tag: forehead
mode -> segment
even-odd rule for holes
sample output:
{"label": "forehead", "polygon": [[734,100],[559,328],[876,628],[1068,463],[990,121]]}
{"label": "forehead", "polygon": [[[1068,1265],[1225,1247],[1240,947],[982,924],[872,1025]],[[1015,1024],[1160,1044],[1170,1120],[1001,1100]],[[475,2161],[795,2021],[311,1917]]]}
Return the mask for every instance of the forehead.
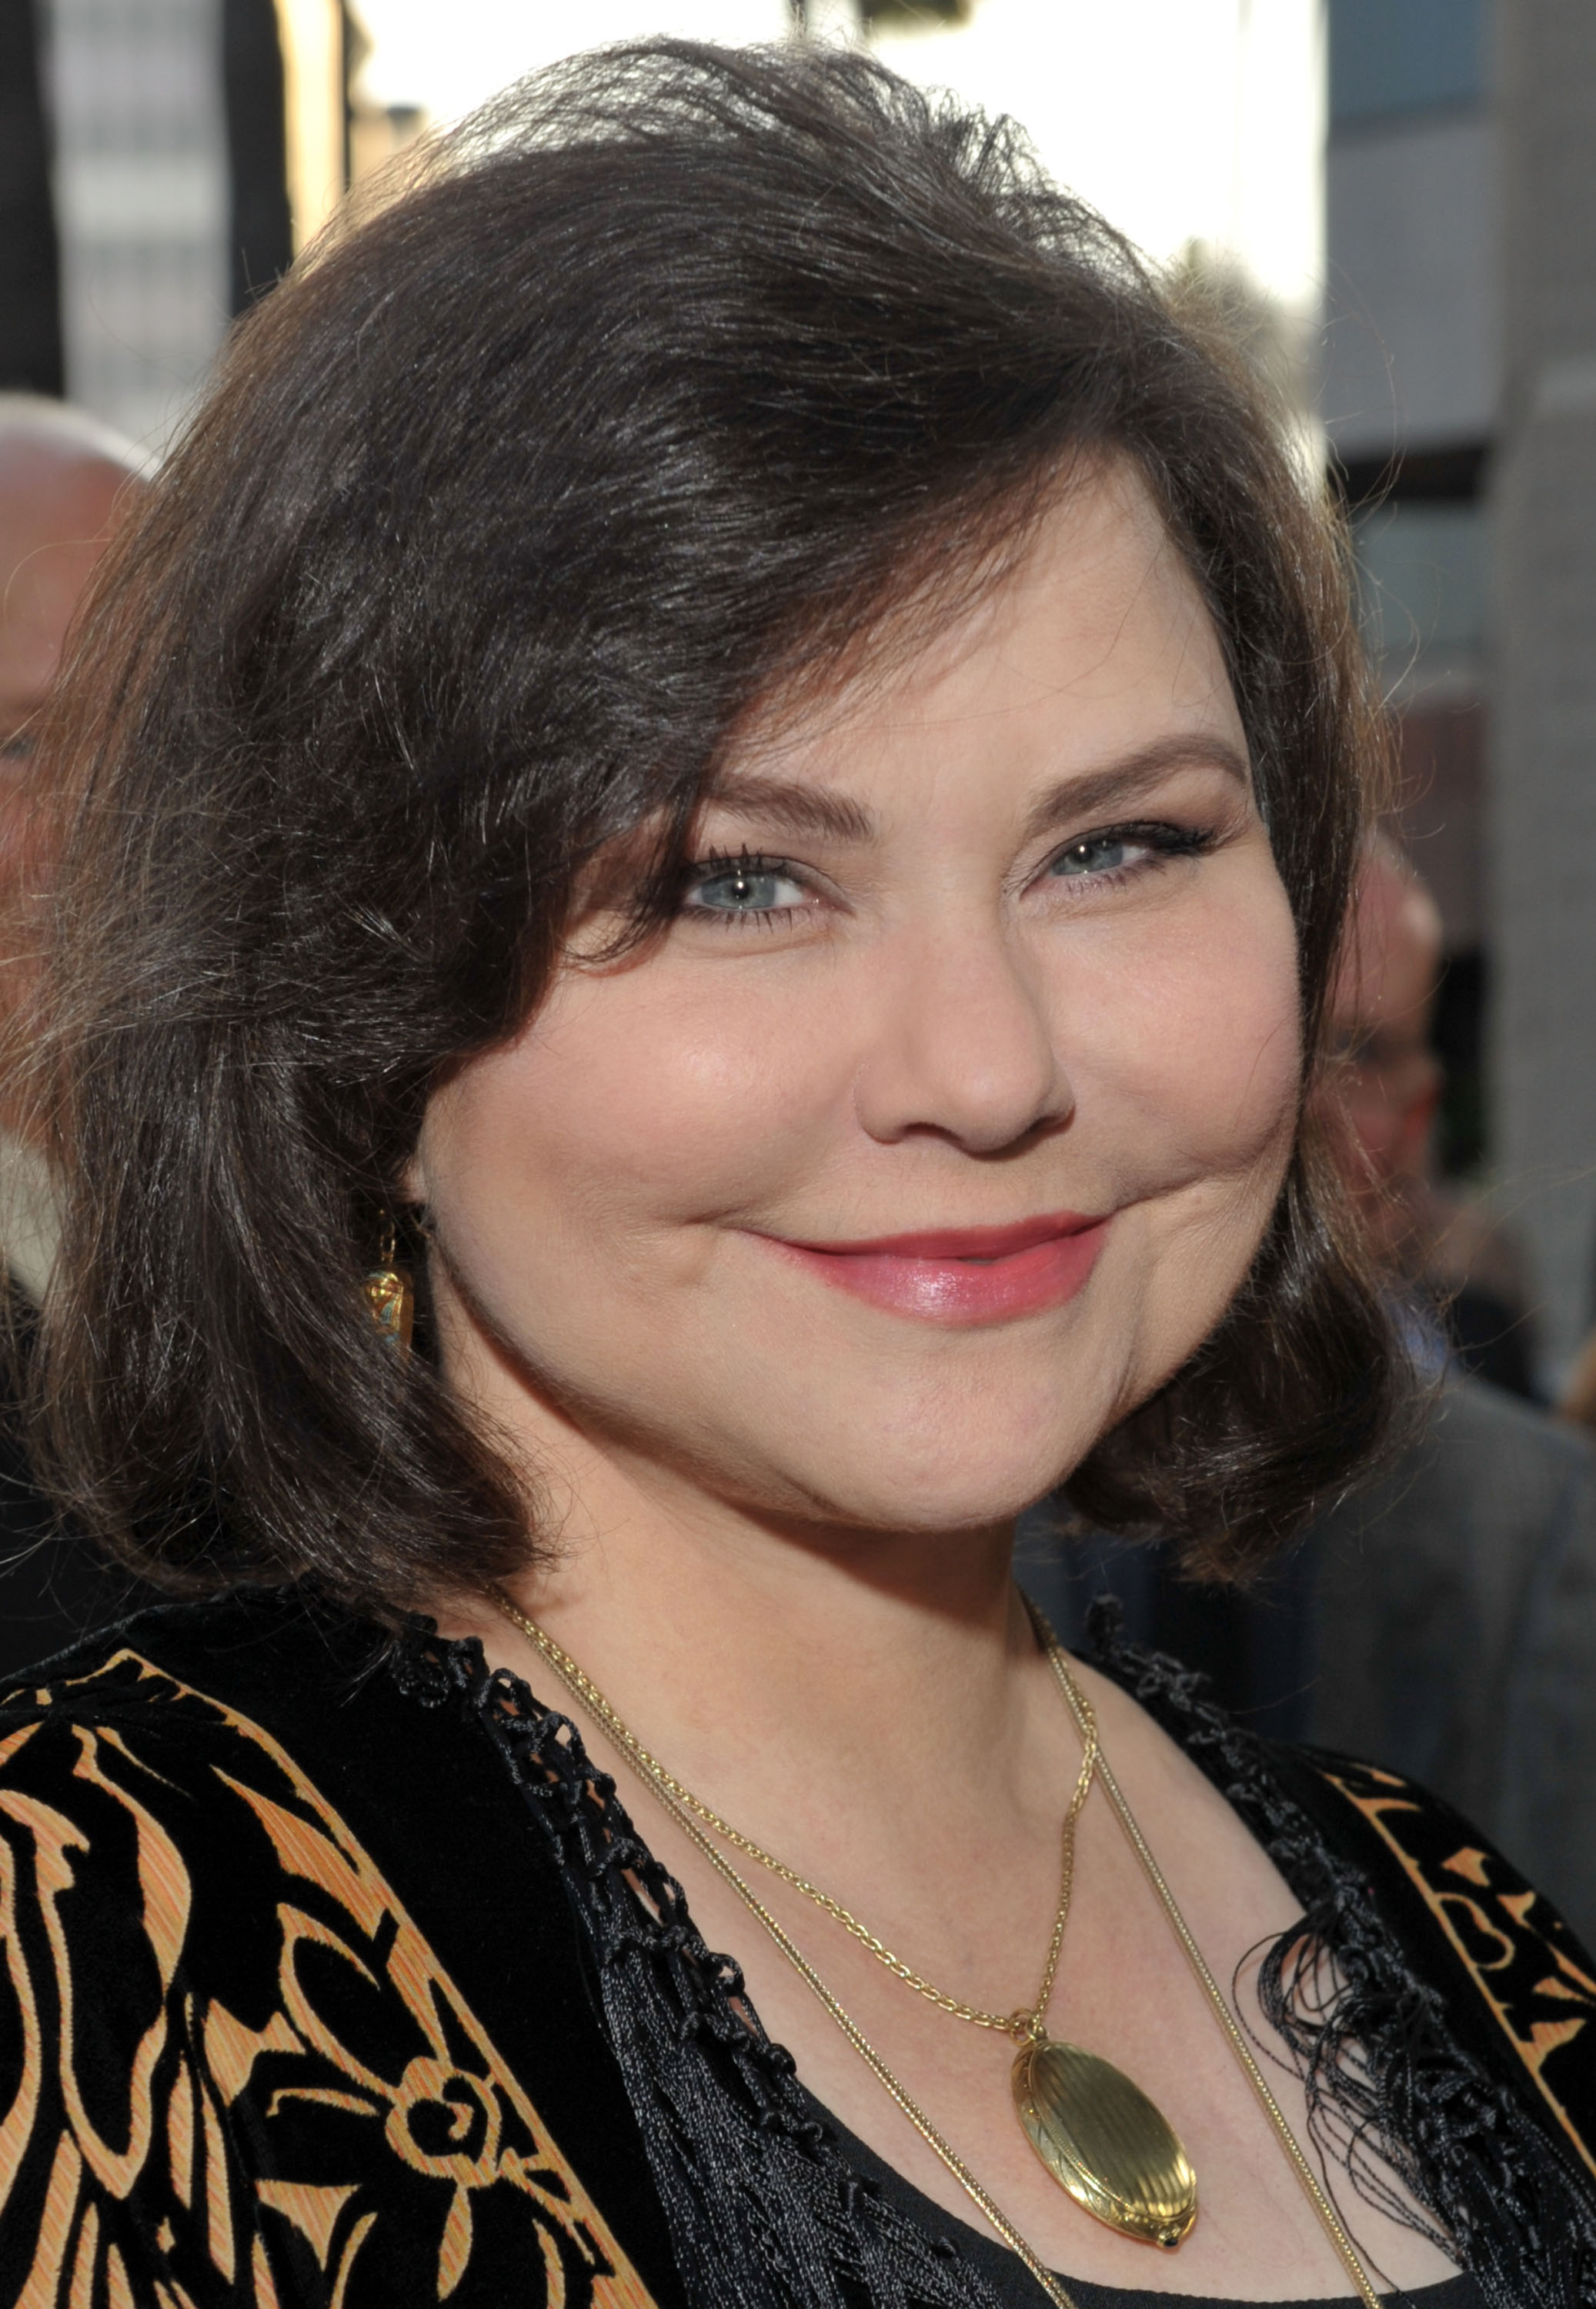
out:
{"label": "forehead", "polygon": [[0,688],[8,712],[37,700],[53,673],[57,651],[83,584],[108,540],[119,495],[129,484],[129,474],[106,461],[24,437],[0,435]]}
{"label": "forehead", "polygon": [[133,478],[127,471],[78,445],[64,445],[18,430],[0,429],[0,575],[10,574],[5,557],[41,544],[80,540],[98,536],[111,518],[118,494]]}
{"label": "forehead", "polygon": [[950,616],[905,607],[861,639],[829,688],[814,687],[755,718],[729,755],[725,779],[769,768],[824,786],[855,786],[864,777],[939,763],[1012,761],[1068,768],[1069,758],[1143,747],[1178,731],[1211,735],[1246,753],[1240,721],[1218,634],[1188,568],[1134,468],[1118,463],[1083,472],[1056,493],[1006,566]]}
{"label": "forehead", "polygon": [[1424,1013],[1435,993],[1444,944],[1441,919],[1433,897],[1414,877],[1376,857],[1367,863],[1357,887],[1333,992],[1333,1013],[1339,1022],[1395,1022]]}

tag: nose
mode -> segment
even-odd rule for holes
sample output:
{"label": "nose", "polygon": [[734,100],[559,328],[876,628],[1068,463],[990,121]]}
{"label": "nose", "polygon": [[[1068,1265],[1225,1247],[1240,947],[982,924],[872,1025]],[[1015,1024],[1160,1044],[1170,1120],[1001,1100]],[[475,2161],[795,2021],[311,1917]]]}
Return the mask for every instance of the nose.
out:
{"label": "nose", "polygon": [[1031,958],[996,920],[938,927],[897,941],[891,959],[878,952],[871,1031],[855,1080],[855,1109],[863,1129],[879,1143],[891,1144],[917,1134],[939,1135],[970,1153],[998,1154],[1073,1113],[1075,1100],[1057,1042],[1051,1006]]}

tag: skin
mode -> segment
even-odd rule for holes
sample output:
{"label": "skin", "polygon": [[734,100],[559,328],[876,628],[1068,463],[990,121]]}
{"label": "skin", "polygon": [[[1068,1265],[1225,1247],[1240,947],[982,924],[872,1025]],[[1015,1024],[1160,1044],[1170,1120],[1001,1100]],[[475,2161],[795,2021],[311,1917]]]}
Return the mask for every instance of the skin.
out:
{"label": "skin", "polygon": [[1316,1095],[1333,1150],[1378,1260],[1397,1284],[1438,1299],[1469,1285],[1499,1303],[1504,1326],[1533,1323],[1533,1298],[1514,1240],[1479,1199],[1459,1196],[1436,1175],[1432,1136],[1445,1076],[1429,1039],[1444,960],[1444,929],[1439,909],[1424,882],[1383,835],[1370,840],[1356,890],[1350,930],[1332,992],[1330,1040],[1341,1061]]}
{"label": "skin", "polygon": [[[43,888],[49,865],[40,836],[42,817],[30,776],[34,726],[55,679],[69,627],[86,584],[136,489],[131,458],[117,458],[98,445],[105,436],[70,411],[25,398],[11,405],[0,395],[0,912],[12,922]],[[18,938],[13,934],[0,974],[0,1022],[14,1018],[31,983],[32,968],[17,955]],[[0,1087],[0,1125],[15,1130],[24,1120],[15,1099]]]}
{"label": "skin", "polygon": [[1359,878],[1350,930],[1331,999],[1332,1040],[1346,1062],[1326,1103],[1333,1147],[1381,1254],[1396,1262],[1419,1215],[1412,1207],[1428,1186],[1430,1135],[1442,1087],[1441,1069],[1428,1039],[1444,950],[1439,910],[1424,885],[1383,842],[1370,843]]}
{"label": "skin", "polygon": [[[1011,1520],[1187,1356],[1216,1322],[1252,1258],[1293,1144],[1300,1077],[1293,924],[1247,778],[1244,737],[1212,627],[1139,482],[1109,470],[1062,495],[1020,566],[915,655],[867,660],[819,711],[749,727],[700,834],[703,874],[669,932],[622,964],[593,965],[624,857],[599,876],[568,965],[516,1040],[474,1060],[433,1099],[409,1188],[428,1208],[445,1372],[522,1464],[557,1546],[516,1591],[687,1786],[839,1898],[940,1987],[1003,2012],[1035,1993],[1057,1896],[1057,1833],[1080,1744],[1010,1586]],[[1098,1792],[1082,1819],[1074,1904],[1050,2026],[1119,2060],[1176,2123],[1200,2171],[1202,2218],[1177,2256],[1123,2240],[1081,2212],[1042,2169],[1014,2119],[1008,2040],[938,2013],[788,1887],[759,1874],[758,1892],[1044,2260],[1088,2280],[1264,2298],[1349,2289]],[[772,1245],[1003,1224],[1067,1209],[1109,1222],[1089,1279],[1066,1302],[989,1324],[951,1326],[859,1302]],[[1296,1913],[1289,1891],[1229,1808],[1131,1700],[1084,1669],[1113,1764],[1220,1978]],[[761,2018],[833,2112],[956,2217],[978,2217],[746,1912],[621,1764],[622,1794],[714,1947],[735,1951]],[[789,911],[762,923],[705,918],[742,852],[781,862]],[[440,1598],[440,1619],[565,1704],[531,1647],[480,1601]],[[1365,2244],[1403,2283],[1447,2273],[1434,2248],[1359,2206]]]}

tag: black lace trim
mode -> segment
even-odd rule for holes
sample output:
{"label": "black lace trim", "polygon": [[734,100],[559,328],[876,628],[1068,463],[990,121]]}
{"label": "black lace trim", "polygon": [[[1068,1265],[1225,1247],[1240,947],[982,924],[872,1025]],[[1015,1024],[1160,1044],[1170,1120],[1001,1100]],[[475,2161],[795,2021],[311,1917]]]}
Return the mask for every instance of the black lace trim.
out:
{"label": "black lace trim", "polygon": [[454,1704],[486,1734],[506,1765],[556,1864],[580,1933],[593,1959],[604,2017],[663,2205],[684,2288],[694,2309],[1002,2309],[996,2294],[951,2240],[927,2232],[855,2172],[798,2083],[791,2056],[763,2033],[733,1960],[711,1952],[691,1920],[682,1890],[638,1838],[610,1777],[592,1766],[571,1719],[539,1703],[522,1679],[488,1668],[477,1639],[443,1640],[428,1622],[415,1621],[395,1647],[392,1666],[401,1689],[430,1707]]}
{"label": "black lace trim", "polygon": [[[1142,1704],[1196,1762],[1264,1845],[1304,1909],[1304,1922],[1264,1951],[1259,1975],[1259,2003],[1306,2088],[1314,2144],[1349,2174],[1354,2189],[1368,2201],[1428,2234],[1471,2271],[1491,2309],[1563,2309],[1596,2302],[1596,2210],[1511,2092],[1478,2064],[1448,2033],[1440,1993],[1414,1975],[1369,1896],[1364,1877],[1329,1848],[1316,1827],[1283,1789],[1264,1743],[1205,1698],[1206,1681],[1165,1656],[1143,1652],[1123,1641],[1118,1601],[1104,1597],[1088,1614],[1089,1657]],[[1419,2218],[1385,2175],[1393,2172],[1422,2211]]]}

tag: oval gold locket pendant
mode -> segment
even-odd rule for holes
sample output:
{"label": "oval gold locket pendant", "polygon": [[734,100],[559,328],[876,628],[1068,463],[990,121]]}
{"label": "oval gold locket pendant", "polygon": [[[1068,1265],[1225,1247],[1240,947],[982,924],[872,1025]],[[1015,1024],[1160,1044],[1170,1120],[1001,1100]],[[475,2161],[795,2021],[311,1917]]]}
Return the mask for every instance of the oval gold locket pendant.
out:
{"label": "oval gold locket pendant", "polygon": [[1123,2235],[1173,2250],[1188,2234],[1197,2217],[1197,2179],[1180,2141],[1161,2113],[1131,2080],[1109,2063],[1070,2043],[1044,2038],[1023,2046],[1013,2065],[1012,2088],[1020,2120],[1037,2153],[1057,2180],[1086,2211]]}

